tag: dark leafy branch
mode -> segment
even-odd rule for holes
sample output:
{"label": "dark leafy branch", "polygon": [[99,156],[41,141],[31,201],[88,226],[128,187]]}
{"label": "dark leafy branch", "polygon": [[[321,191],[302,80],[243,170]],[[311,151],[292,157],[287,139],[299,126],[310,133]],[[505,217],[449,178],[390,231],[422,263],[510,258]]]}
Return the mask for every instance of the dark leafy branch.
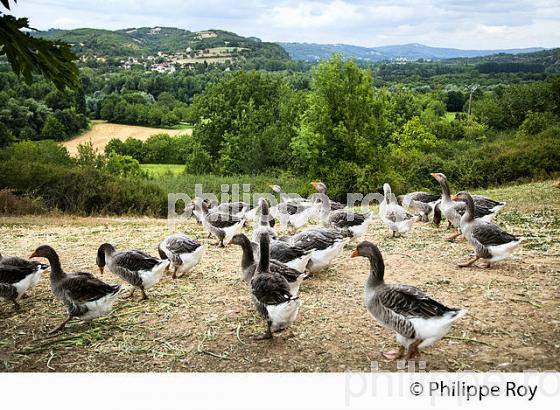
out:
{"label": "dark leafy branch", "polygon": [[[30,27],[28,18],[18,18],[5,14],[0,14],[0,57],[5,55],[13,70],[18,76],[22,76],[29,85],[32,81],[32,74],[37,73],[52,81],[58,89],[63,90],[66,86],[75,89],[80,87],[78,75],[78,68],[74,62],[77,58],[68,44],[58,41],[50,41],[33,37],[23,30],[35,30]],[[0,0],[2,4],[6,9],[10,10],[9,0]]]}

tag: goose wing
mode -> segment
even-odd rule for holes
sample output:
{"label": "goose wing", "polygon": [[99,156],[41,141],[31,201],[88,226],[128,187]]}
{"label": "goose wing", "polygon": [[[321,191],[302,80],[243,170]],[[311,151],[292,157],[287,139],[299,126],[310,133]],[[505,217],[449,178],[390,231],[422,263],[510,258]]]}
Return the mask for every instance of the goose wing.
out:
{"label": "goose wing", "polygon": [[359,213],[351,211],[340,210],[338,211],[332,212],[329,218],[330,223],[340,228],[344,228],[361,225],[370,217],[370,213]]}
{"label": "goose wing", "polygon": [[301,257],[307,254],[309,251],[299,246],[295,245],[290,245],[284,241],[272,240],[270,248],[270,258],[285,263]]}
{"label": "goose wing", "polygon": [[505,203],[494,200],[484,196],[478,195],[473,195],[472,197],[476,205],[491,209],[495,207],[500,205],[504,205]]}
{"label": "goose wing", "polygon": [[162,261],[149,255],[142,251],[136,250],[130,250],[128,251],[120,252],[113,256],[113,263],[119,267],[127,270],[133,272],[144,271],[144,270],[148,271],[152,269]]}
{"label": "goose wing", "polygon": [[35,269],[27,267],[16,266],[10,265],[0,265],[0,283],[9,284],[14,284],[19,282],[29,275],[33,273]]}
{"label": "goose wing", "polygon": [[214,226],[221,229],[230,227],[235,225],[242,221],[240,217],[227,213],[217,212],[212,212],[208,214],[208,221]]}
{"label": "goose wing", "polygon": [[278,274],[266,273],[253,275],[251,282],[252,293],[258,301],[266,305],[277,305],[289,301],[292,297],[287,280],[282,276]]}
{"label": "goose wing", "polygon": [[303,273],[295,269],[290,267],[279,261],[271,259],[270,271],[276,273],[283,277],[288,283],[292,283],[296,281]]}
{"label": "goose wing", "polygon": [[413,218],[415,216],[408,212],[403,208],[401,206],[392,204],[392,205],[388,206],[385,213],[385,218],[392,222],[399,222]]}
{"label": "goose wing", "polygon": [[189,253],[193,252],[202,245],[199,242],[184,235],[175,235],[168,237],[165,241],[165,245],[168,250],[176,254]]}
{"label": "goose wing", "polygon": [[477,241],[484,246],[495,246],[509,243],[518,240],[519,238],[515,236],[504,231],[496,225],[492,223],[482,222],[477,224],[473,227],[471,235]]}
{"label": "goose wing", "polygon": [[415,287],[407,285],[388,285],[379,295],[379,302],[386,308],[393,312],[406,318],[420,317],[421,318],[430,318],[442,316],[444,313],[457,310],[449,308],[426,295],[423,291]]}
{"label": "goose wing", "polygon": [[120,285],[109,285],[91,275],[85,275],[81,272],[78,274],[73,274],[69,276],[62,282],[61,286],[64,291],[64,297],[67,301],[75,303],[83,303],[97,300],[105,296],[116,293],[120,289]]}
{"label": "goose wing", "polygon": [[411,199],[417,201],[424,203],[429,203],[434,202],[440,199],[441,199],[441,194],[437,194],[425,192],[415,192],[408,195],[411,195]]}
{"label": "goose wing", "polygon": [[331,247],[334,243],[344,239],[343,235],[334,229],[320,228],[313,228],[296,234],[293,238],[293,243],[298,246],[306,250],[321,250]]}
{"label": "goose wing", "polygon": [[29,269],[33,271],[40,267],[44,269],[48,268],[49,265],[40,263],[41,262],[27,260],[19,257],[11,256],[7,256],[9,257],[4,257],[0,259],[0,265],[8,265],[20,267]]}

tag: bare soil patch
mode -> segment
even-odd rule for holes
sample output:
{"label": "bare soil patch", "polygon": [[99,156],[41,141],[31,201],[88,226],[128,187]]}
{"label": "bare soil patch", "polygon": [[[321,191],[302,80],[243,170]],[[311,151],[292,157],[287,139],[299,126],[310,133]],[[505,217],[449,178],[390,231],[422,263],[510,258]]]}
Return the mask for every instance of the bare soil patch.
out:
{"label": "bare soil patch", "polygon": [[63,144],[72,156],[77,155],[77,149],[78,145],[91,141],[94,148],[102,152],[109,141],[114,138],[124,141],[128,138],[135,138],[143,141],[147,140],[150,136],[157,134],[165,133],[171,136],[175,136],[181,134],[191,134],[193,130],[187,129],[169,129],[145,127],[101,122],[93,124],[91,129],[83,134],[71,140],[64,142]]}

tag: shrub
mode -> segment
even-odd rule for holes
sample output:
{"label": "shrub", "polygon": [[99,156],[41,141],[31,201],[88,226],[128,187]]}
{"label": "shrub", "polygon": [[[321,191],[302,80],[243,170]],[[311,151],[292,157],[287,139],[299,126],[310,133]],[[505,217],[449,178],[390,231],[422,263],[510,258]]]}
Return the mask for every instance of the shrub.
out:
{"label": "shrub", "polygon": [[530,111],[527,115],[525,119],[519,128],[519,132],[520,132],[528,136],[532,136],[537,134],[545,130],[554,120],[553,115],[549,112],[534,112]]}
{"label": "shrub", "polygon": [[67,138],[67,133],[66,135],[65,129],[62,123],[53,115],[49,115],[47,118],[41,131],[41,137],[44,139],[49,139],[61,141]]}
{"label": "shrub", "polygon": [[34,142],[30,141],[23,141],[17,142],[4,149],[0,154],[0,158],[7,160],[11,160],[32,163],[52,163],[64,165],[69,165],[72,161],[67,150],[64,146],[57,142],[48,140]]}

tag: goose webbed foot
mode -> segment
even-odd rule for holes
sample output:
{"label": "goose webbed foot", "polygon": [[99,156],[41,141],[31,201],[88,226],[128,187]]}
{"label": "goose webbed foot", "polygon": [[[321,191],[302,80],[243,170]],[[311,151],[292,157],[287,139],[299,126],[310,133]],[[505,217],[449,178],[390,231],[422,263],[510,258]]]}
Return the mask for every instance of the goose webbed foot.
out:
{"label": "goose webbed foot", "polygon": [[402,358],[404,354],[405,350],[404,346],[400,346],[398,350],[393,350],[385,352],[382,352],[382,355],[386,358],[390,360],[397,360]]}
{"label": "goose webbed foot", "polygon": [[271,322],[267,322],[267,331],[261,334],[257,335],[252,338],[255,340],[263,340],[272,339],[273,337],[273,335],[271,329]]}
{"label": "goose webbed foot", "polygon": [[464,263],[461,263],[457,265],[460,268],[468,267],[470,266],[478,260],[479,258],[480,257],[476,256],[475,257],[471,259],[471,260]]}
{"label": "goose webbed foot", "polygon": [[28,299],[30,296],[26,293],[25,293],[19,298],[22,299]]}
{"label": "goose webbed foot", "polygon": [[72,319],[72,316],[69,315],[67,319],[63,321],[60,325],[55,328],[48,333],[50,335],[58,332],[65,328],[66,324]]}

